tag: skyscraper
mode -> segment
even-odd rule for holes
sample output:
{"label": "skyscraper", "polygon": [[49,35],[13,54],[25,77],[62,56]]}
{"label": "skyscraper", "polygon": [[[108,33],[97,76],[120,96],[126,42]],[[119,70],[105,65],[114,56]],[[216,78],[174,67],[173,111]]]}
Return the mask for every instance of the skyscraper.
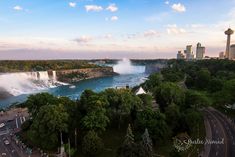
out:
{"label": "skyscraper", "polygon": [[177,58],[178,59],[185,59],[185,55],[181,52],[183,51],[178,51]]}
{"label": "skyscraper", "polygon": [[230,57],[229,58],[230,54],[230,46],[231,36],[234,32],[230,27],[229,29],[225,31],[225,33],[227,36],[227,41],[225,54],[225,58],[229,59]]}
{"label": "skyscraper", "polygon": [[198,42],[196,50],[196,59],[200,60],[204,58],[205,51],[205,47],[202,47],[200,42],[199,44]]}
{"label": "skyscraper", "polygon": [[231,60],[235,60],[235,44],[234,44],[230,46],[230,52],[229,59]]}
{"label": "skyscraper", "polygon": [[184,50],[186,57],[187,60],[191,60],[194,59],[194,53],[193,55],[192,45],[187,45],[186,48],[185,52]]}

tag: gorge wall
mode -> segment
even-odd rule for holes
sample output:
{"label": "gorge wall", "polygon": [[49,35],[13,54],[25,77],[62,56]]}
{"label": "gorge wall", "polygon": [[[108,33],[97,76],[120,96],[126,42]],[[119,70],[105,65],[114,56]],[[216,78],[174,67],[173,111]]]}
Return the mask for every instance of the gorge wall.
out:
{"label": "gorge wall", "polygon": [[56,72],[57,80],[61,82],[70,83],[72,83],[80,81],[85,79],[89,79],[101,77],[111,76],[116,75],[112,67],[101,67],[99,68],[88,68],[80,69],[64,70],[60,70]]}

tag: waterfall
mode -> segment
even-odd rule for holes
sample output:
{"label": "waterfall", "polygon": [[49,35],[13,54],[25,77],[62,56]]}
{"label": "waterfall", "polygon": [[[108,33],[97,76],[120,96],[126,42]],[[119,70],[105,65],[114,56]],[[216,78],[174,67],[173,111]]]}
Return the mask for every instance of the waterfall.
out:
{"label": "waterfall", "polygon": [[132,64],[130,60],[126,58],[122,59],[122,60],[118,62],[118,64],[113,66],[114,72],[121,74],[137,74],[144,73],[145,71],[145,66],[141,66],[133,65]]}
{"label": "waterfall", "polygon": [[51,76],[49,76],[49,72],[47,71],[42,71],[38,72],[28,72],[12,73],[8,73],[0,74],[0,88],[15,96],[23,94],[27,94],[36,92],[42,90],[48,89],[49,88],[53,88],[60,84],[56,79],[56,71],[52,71]]}

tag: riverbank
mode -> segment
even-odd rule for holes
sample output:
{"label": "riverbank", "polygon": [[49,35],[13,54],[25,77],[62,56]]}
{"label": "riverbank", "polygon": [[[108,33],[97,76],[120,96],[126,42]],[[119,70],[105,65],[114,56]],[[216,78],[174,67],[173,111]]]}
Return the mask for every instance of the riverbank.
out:
{"label": "riverbank", "polygon": [[117,75],[119,74],[115,73],[112,67],[100,67],[98,68],[89,68],[79,69],[61,70],[56,72],[57,78],[58,81],[66,83],[75,83],[80,81],[85,80],[96,78],[112,76]]}

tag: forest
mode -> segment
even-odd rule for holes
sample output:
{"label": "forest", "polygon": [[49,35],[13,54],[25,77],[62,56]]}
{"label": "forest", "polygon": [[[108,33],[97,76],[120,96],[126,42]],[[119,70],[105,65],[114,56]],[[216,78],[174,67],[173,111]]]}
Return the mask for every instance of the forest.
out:
{"label": "forest", "polygon": [[[66,153],[71,156],[104,157],[152,157],[161,155],[172,157],[197,156],[202,146],[191,146],[187,151],[179,152],[175,149],[173,139],[182,137],[194,139],[205,139],[205,133],[202,113],[201,109],[208,106],[224,106],[235,102],[235,62],[226,60],[215,60],[210,60],[196,61],[168,60],[168,66],[159,73],[155,73],[149,76],[148,80],[141,85],[147,92],[147,94],[135,95],[135,91],[139,86],[132,89],[110,89],[97,93],[88,89],[83,92],[81,96],[77,101],[73,101],[66,97],[55,97],[47,93],[42,93],[30,96],[22,106],[27,107],[30,114],[31,118],[22,125],[21,138],[33,148],[40,148],[49,153],[53,153],[60,145],[60,135],[62,135],[65,146]],[[159,105],[157,109],[153,108],[153,100]]]}
{"label": "forest", "polygon": [[24,72],[39,71],[58,70],[76,69],[87,68],[94,68],[98,67],[98,66],[94,64],[90,64],[88,61],[82,60],[41,60],[32,60],[22,61],[24,60],[15,61],[13,60],[9,61],[5,60],[7,61],[0,61],[0,72]]}

